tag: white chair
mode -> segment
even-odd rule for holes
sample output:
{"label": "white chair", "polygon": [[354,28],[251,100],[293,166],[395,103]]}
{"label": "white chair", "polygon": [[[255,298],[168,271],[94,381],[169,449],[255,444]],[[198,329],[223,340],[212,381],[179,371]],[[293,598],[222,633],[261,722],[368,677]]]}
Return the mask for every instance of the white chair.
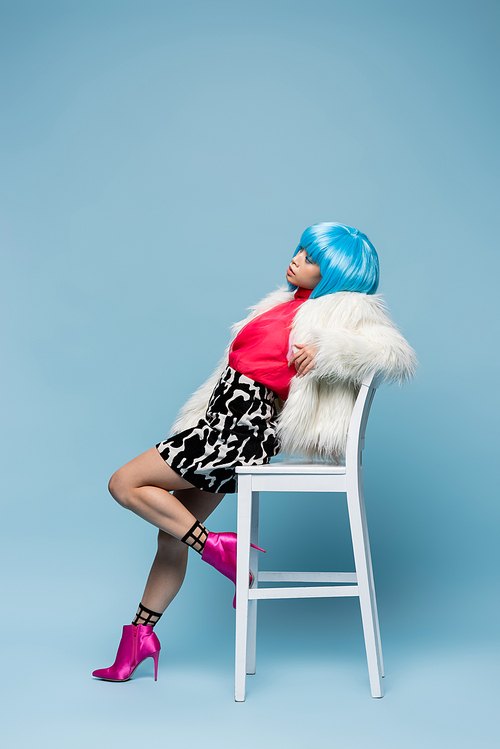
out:
{"label": "white chair", "polygon": [[[384,696],[381,679],[384,675],[378,617],[363,493],[362,455],[367,420],[377,385],[376,379],[373,374],[364,379],[357,398],[349,426],[345,466],[282,461],[261,466],[237,467],[238,481],[236,633],[235,701],[245,701],[246,674],[255,674],[256,649],[257,601],[264,599],[359,596],[371,691],[372,696],[378,698]],[[346,493],[356,572],[274,572],[258,570],[258,552],[250,547],[250,543],[258,545],[259,509],[259,495],[261,491],[284,492],[319,492]],[[258,587],[261,582],[309,583],[307,587]],[[253,588],[249,588],[248,568],[253,570],[255,579]],[[315,586],[310,583],[322,583]]]}

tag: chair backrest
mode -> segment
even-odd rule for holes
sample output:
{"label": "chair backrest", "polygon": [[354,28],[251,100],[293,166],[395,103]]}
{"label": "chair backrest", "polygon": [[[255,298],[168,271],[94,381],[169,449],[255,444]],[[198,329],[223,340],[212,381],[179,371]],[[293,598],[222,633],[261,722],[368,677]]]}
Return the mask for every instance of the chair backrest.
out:
{"label": "chair backrest", "polygon": [[359,391],[350,421],[349,425],[346,452],[346,468],[349,469],[361,468],[361,454],[364,448],[365,442],[365,434],[366,426],[371,407],[376,390],[380,383],[380,378],[376,374],[372,372],[365,377]]}

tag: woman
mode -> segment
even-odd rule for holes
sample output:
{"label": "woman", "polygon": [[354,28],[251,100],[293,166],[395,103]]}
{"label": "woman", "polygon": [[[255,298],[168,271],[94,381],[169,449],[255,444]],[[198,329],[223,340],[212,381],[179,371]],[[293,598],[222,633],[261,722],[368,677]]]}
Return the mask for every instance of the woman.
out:
{"label": "woman", "polygon": [[[174,425],[173,435],[120,468],[110,480],[109,490],[117,502],[159,528],[158,548],[137,613],[131,625],[125,625],[114,665],[92,672],[99,679],[126,681],[145,658],[154,658],[156,675],[160,645],[153,628],[180,588],[184,578],[189,546],[234,583],[236,572],[236,533],[210,533],[203,524],[227,492],[236,492],[236,466],[266,463],[280,451],[337,462],[343,458],[349,421],[361,380],[368,372],[376,370],[384,379],[402,381],[412,375],[416,364],[414,352],[388,318],[380,298],[373,296],[378,286],[379,268],[377,252],[364,233],[336,222],[313,225],[304,232],[287,271],[288,290],[278,289],[259,303],[244,321],[234,326],[232,342],[215,373],[187,402]],[[275,401],[285,402],[278,417]]]}

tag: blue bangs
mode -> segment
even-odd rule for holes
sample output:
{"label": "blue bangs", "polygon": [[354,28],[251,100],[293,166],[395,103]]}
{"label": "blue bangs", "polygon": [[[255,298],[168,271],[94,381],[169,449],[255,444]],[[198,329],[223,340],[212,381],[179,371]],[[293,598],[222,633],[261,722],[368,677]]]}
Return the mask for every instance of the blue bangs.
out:
{"label": "blue bangs", "polygon": [[[314,298],[340,291],[352,291],[374,295],[378,287],[379,279],[379,264],[377,252],[366,235],[351,227],[333,222],[315,224],[304,231],[294,255],[304,248],[312,260],[319,265],[322,279],[314,289],[310,298]],[[290,290],[298,288],[288,283]]]}

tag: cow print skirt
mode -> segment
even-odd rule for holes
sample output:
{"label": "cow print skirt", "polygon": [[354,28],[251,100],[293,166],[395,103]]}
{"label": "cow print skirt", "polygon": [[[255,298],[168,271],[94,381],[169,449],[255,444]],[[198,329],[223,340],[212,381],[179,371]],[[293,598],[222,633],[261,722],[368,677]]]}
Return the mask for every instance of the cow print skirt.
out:
{"label": "cow print skirt", "polygon": [[275,393],[265,386],[227,367],[216,385],[209,401],[205,417],[194,426],[171,437],[156,445],[160,455],[173,470],[199,489],[213,493],[235,493],[237,484],[236,466],[267,464],[279,451],[279,444],[276,434],[276,422]]}

